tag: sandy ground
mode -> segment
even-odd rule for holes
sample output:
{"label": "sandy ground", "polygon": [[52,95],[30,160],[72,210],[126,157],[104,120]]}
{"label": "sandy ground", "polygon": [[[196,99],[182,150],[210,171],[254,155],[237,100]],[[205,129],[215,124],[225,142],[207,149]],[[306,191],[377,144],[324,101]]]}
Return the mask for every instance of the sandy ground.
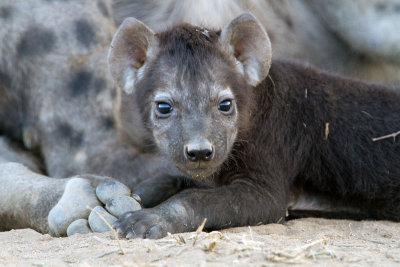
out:
{"label": "sandy ground", "polygon": [[0,233],[0,266],[247,266],[251,265],[260,266],[281,266],[294,263],[298,266],[316,264],[326,266],[400,266],[400,223],[381,221],[366,221],[332,220],[308,218],[289,221],[283,225],[275,224],[252,227],[243,227],[208,233],[188,233],[172,235],[160,240],[120,240],[126,255],[121,255],[118,245],[111,232],[85,235],[76,235],[66,238],[54,238],[48,235],[43,235],[29,229],[15,230]]}

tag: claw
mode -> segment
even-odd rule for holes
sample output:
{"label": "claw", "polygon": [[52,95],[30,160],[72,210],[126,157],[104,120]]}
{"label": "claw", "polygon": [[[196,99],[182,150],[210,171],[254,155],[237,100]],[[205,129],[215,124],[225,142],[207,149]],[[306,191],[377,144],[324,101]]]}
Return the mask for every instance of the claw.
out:
{"label": "claw", "polygon": [[127,239],[131,239],[135,237],[136,236],[134,232],[129,232],[126,236]]}
{"label": "claw", "polygon": [[135,194],[132,194],[132,198],[136,200],[140,205],[142,205],[142,201],[139,195]]}

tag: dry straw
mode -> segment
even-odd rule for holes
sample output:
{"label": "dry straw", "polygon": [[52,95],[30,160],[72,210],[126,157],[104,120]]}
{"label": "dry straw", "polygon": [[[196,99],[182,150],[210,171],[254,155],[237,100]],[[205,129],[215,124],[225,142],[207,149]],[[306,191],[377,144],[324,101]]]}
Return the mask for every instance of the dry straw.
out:
{"label": "dry straw", "polygon": [[122,247],[119,239],[117,234],[113,228],[101,214],[92,208],[88,206],[85,207],[92,211],[102,219],[107,226],[112,232],[114,236],[117,241],[119,248],[120,251],[122,255],[124,255],[126,254]]}

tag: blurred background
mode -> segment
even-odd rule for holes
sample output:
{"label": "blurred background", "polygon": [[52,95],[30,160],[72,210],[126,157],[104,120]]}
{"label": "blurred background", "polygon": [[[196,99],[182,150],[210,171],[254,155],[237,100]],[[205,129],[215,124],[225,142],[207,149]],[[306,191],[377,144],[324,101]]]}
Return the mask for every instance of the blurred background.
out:
{"label": "blurred background", "polygon": [[394,0],[277,0],[184,0],[112,0],[114,18],[118,25],[125,17],[132,16],[142,21],[157,32],[177,23],[186,22],[216,29],[220,29],[235,17],[244,12],[250,11],[262,22],[270,37],[273,47],[273,56],[278,57],[287,57],[304,61],[333,72],[368,80],[400,84],[400,0]]}

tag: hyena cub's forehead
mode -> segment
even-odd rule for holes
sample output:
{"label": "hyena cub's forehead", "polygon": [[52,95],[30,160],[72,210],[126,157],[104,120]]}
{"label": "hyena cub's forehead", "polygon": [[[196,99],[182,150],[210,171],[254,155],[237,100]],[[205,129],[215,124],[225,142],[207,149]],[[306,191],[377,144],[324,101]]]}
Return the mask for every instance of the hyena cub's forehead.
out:
{"label": "hyena cub's forehead", "polygon": [[159,55],[163,64],[168,65],[169,68],[176,68],[177,71],[185,75],[190,75],[190,79],[204,79],[208,72],[214,72],[213,66],[220,65],[225,59],[224,55],[219,48],[218,38],[219,36],[217,32],[203,28],[185,24],[173,27],[169,30],[163,32],[158,35],[159,45]]}
{"label": "hyena cub's forehead", "polygon": [[226,92],[238,78],[237,71],[231,61],[220,48],[218,40],[219,33],[214,31],[189,25],[184,24],[158,34],[158,55],[153,66],[149,72],[153,79],[158,79],[158,83],[156,87],[175,87],[175,89],[196,88],[200,90],[206,90],[213,95],[216,92],[222,91]]}
{"label": "hyena cub's forehead", "polygon": [[158,34],[159,43],[160,47],[174,55],[179,57],[181,56],[186,57],[187,53],[200,54],[205,55],[215,50],[215,46],[218,42],[218,38],[219,34],[212,30],[202,28],[187,24],[182,24],[165,31]]}

